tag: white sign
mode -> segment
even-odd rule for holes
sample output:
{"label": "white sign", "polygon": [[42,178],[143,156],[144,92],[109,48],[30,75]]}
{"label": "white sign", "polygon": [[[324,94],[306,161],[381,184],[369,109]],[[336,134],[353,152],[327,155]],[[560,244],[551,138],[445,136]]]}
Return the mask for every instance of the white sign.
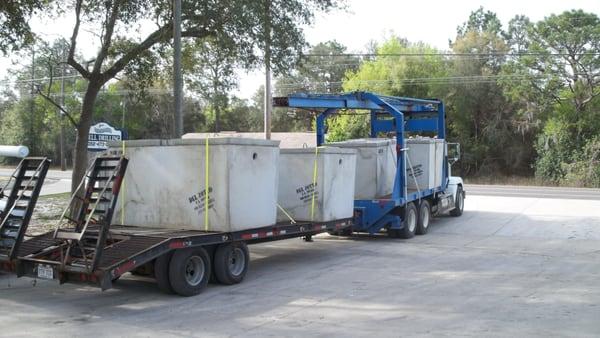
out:
{"label": "white sign", "polygon": [[108,149],[108,141],[122,141],[122,131],[117,130],[108,124],[103,122],[101,122],[90,127],[88,142],[88,150],[95,151],[100,151]]}

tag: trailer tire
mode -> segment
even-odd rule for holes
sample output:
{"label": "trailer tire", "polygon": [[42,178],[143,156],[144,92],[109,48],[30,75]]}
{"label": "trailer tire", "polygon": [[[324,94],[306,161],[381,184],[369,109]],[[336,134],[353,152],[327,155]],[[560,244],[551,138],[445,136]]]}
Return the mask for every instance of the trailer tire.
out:
{"label": "trailer tire", "polygon": [[417,225],[415,231],[416,235],[423,235],[427,233],[431,219],[431,208],[430,204],[428,200],[422,200],[420,204]]}
{"label": "trailer tire", "polygon": [[237,284],[243,281],[247,271],[249,263],[249,251],[246,243],[242,242],[234,242],[232,243],[222,244],[217,247],[214,257],[214,271],[216,279],[221,283],[227,285]]}
{"label": "trailer tire", "polygon": [[193,296],[198,294],[204,290],[208,283],[211,272],[211,263],[208,253],[202,248],[177,249],[173,254],[169,266],[169,280],[174,292],[182,296]]}
{"label": "trailer tire", "polygon": [[418,213],[416,208],[413,202],[411,202],[406,205],[404,214],[403,227],[400,229],[388,229],[388,236],[395,238],[409,239],[414,237],[417,225]]}
{"label": "trailer tire", "polygon": [[464,192],[461,185],[458,185],[455,200],[455,205],[456,207],[452,210],[450,211],[450,215],[456,217],[458,217],[462,215],[464,208],[464,199],[465,197]]}
{"label": "trailer tire", "polygon": [[169,294],[173,294],[175,293],[171,285],[169,278],[169,268],[170,262],[174,251],[170,251],[162,255],[157,258],[154,263],[154,276],[157,283],[158,288],[163,292]]}

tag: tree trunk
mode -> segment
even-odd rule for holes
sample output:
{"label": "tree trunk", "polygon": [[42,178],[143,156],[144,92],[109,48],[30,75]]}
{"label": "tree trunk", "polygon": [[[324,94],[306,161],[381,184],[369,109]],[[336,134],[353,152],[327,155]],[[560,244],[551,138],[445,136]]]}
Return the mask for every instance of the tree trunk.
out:
{"label": "tree trunk", "polygon": [[78,126],[75,149],[75,155],[72,176],[71,194],[75,193],[77,188],[85,175],[88,164],[87,152],[89,131],[92,121],[94,104],[100,89],[102,85],[100,81],[96,81],[90,80],[82,104],[80,119]]}

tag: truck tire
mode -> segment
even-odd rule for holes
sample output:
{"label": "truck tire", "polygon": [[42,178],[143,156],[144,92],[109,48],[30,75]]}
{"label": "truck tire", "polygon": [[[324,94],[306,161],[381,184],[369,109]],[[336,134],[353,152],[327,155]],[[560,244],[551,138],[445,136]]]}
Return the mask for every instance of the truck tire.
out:
{"label": "truck tire", "polygon": [[215,251],[214,260],[214,275],[219,282],[226,285],[236,284],[242,282],[248,269],[249,261],[249,252],[246,243],[242,242],[234,242],[219,245]]}
{"label": "truck tire", "polygon": [[388,236],[395,238],[409,239],[414,237],[417,225],[418,213],[414,203],[411,202],[406,205],[405,210],[403,223],[403,227],[400,229],[388,229]]}
{"label": "truck tire", "polygon": [[169,266],[169,278],[171,286],[174,292],[182,296],[193,296],[202,292],[207,285],[211,274],[211,264],[209,256],[204,248],[177,249],[173,254]]}
{"label": "truck tire", "polygon": [[456,217],[461,216],[463,212],[464,208],[464,192],[462,188],[463,187],[459,185],[457,188],[455,200],[455,207],[454,209],[450,211],[450,215]]}
{"label": "truck tire", "polygon": [[415,231],[416,235],[422,235],[427,234],[431,218],[431,208],[430,204],[428,200],[422,200],[420,204],[417,225]]}
{"label": "truck tire", "polygon": [[157,284],[158,288],[163,292],[169,294],[173,294],[175,293],[171,285],[169,278],[169,267],[173,251],[170,251],[155,259],[154,266],[154,274]]}

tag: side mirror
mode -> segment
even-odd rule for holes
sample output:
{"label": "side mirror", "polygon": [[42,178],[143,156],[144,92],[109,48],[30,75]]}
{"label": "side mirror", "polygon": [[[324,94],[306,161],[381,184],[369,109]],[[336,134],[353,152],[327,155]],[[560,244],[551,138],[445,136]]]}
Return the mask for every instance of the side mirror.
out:
{"label": "side mirror", "polygon": [[460,147],[460,143],[447,143],[447,154],[449,165],[452,165],[460,159],[460,153],[461,155]]}

